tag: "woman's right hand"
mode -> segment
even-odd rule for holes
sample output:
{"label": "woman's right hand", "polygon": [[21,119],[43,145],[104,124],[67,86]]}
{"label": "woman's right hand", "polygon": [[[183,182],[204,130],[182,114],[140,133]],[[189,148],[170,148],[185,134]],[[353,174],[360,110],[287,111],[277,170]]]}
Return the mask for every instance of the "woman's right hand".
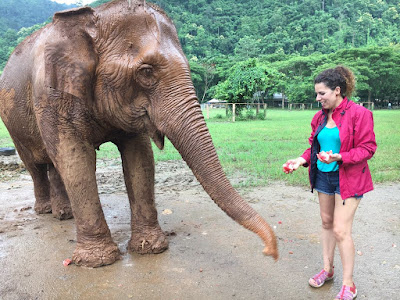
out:
{"label": "woman's right hand", "polygon": [[298,169],[298,168],[306,163],[306,161],[304,158],[300,157],[297,158],[288,160],[282,167],[283,167],[283,172],[287,174],[292,173],[294,173],[292,172]]}

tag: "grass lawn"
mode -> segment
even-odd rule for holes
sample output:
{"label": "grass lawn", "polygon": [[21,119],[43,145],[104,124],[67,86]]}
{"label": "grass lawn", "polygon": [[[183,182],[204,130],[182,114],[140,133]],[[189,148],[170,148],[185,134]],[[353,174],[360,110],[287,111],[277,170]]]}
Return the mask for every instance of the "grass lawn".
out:
{"label": "grass lawn", "polygon": [[[282,164],[288,159],[298,157],[308,146],[308,138],[311,131],[310,122],[316,111],[307,110],[303,111],[292,111],[273,109],[267,110],[267,120],[241,121],[233,123],[225,119],[221,119],[221,115],[225,115],[225,109],[213,109],[210,113],[210,118],[207,123],[223,167],[227,174],[239,173],[248,179],[244,184],[251,186],[264,185],[273,180],[280,180],[297,185],[308,185],[307,170],[303,168],[291,175],[284,174],[281,169]],[[378,145],[378,149],[375,155],[369,162],[374,182],[379,183],[400,181],[400,156],[398,155],[400,147],[400,128],[399,124],[400,110],[374,110],[375,132]],[[174,160],[181,159],[179,154],[168,140],[166,140],[165,149],[161,151],[154,146],[155,157],[156,161]],[[114,144],[108,143],[101,146],[98,154],[98,158],[113,158],[120,156]],[[2,122],[0,122],[0,147],[12,146],[12,142]]]}

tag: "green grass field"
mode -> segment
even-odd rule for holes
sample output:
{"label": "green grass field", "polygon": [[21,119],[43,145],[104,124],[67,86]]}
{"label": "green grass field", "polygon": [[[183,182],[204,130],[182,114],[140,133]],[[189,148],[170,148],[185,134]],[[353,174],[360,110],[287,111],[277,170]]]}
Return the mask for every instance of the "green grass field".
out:
{"label": "green grass field", "polygon": [[[269,181],[280,180],[296,185],[308,185],[307,170],[303,168],[293,174],[287,175],[282,172],[281,166],[287,159],[299,156],[309,146],[307,141],[310,133],[310,121],[316,111],[293,111],[268,109],[266,120],[242,121],[233,123],[225,119],[221,119],[221,115],[225,116],[225,109],[213,109],[210,113],[210,118],[207,123],[223,167],[228,175],[241,174],[246,180],[242,185],[251,186],[267,185]],[[378,147],[376,154],[369,162],[374,182],[379,183],[400,181],[400,128],[399,124],[400,116],[400,110],[374,110],[375,131]],[[165,149],[160,151],[154,145],[155,161],[176,160],[181,159],[179,154],[168,140],[166,140]],[[115,146],[111,142],[101,146],[98,154],[98,158],[117,158],[119,154]],[[12,146],[12,142],[4,125],[0,121],[0,147]]]}

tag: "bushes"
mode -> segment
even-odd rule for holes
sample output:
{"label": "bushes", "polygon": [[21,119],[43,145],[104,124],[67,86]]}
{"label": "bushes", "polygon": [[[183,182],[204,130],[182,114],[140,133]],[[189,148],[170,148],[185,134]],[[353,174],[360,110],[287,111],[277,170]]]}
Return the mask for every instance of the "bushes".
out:
{"label": "bushes", "polygon": [[[255,109],[256,108],[243,106],[240,110],[236,110],[235,116],[236,114],[235,120],[238,121],[263,120],[267,119],[266,118],[266,114],[262,108],[257,114],[257,110]],[[225,108],[221,109],[211,109],[209,112],[209,118],[215,121],[232,121],[232,108],[228,109]]]}

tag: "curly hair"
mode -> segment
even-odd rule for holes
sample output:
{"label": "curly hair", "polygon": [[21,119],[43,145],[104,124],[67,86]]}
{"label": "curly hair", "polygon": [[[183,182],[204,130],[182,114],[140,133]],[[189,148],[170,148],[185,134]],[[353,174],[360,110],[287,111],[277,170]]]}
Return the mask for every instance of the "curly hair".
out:
{"label": "curly hair", "polygon": [[344,99],[345,96],[350,97],[354,91],[356,82],[355,77],[353,73],[349,68],[339,65],[334,68],[328,69],[323,71],[315,78],[314,83],[315,84],[319,83],[323,83],[333,91],[336,87],[340,87],[341,95]]}

